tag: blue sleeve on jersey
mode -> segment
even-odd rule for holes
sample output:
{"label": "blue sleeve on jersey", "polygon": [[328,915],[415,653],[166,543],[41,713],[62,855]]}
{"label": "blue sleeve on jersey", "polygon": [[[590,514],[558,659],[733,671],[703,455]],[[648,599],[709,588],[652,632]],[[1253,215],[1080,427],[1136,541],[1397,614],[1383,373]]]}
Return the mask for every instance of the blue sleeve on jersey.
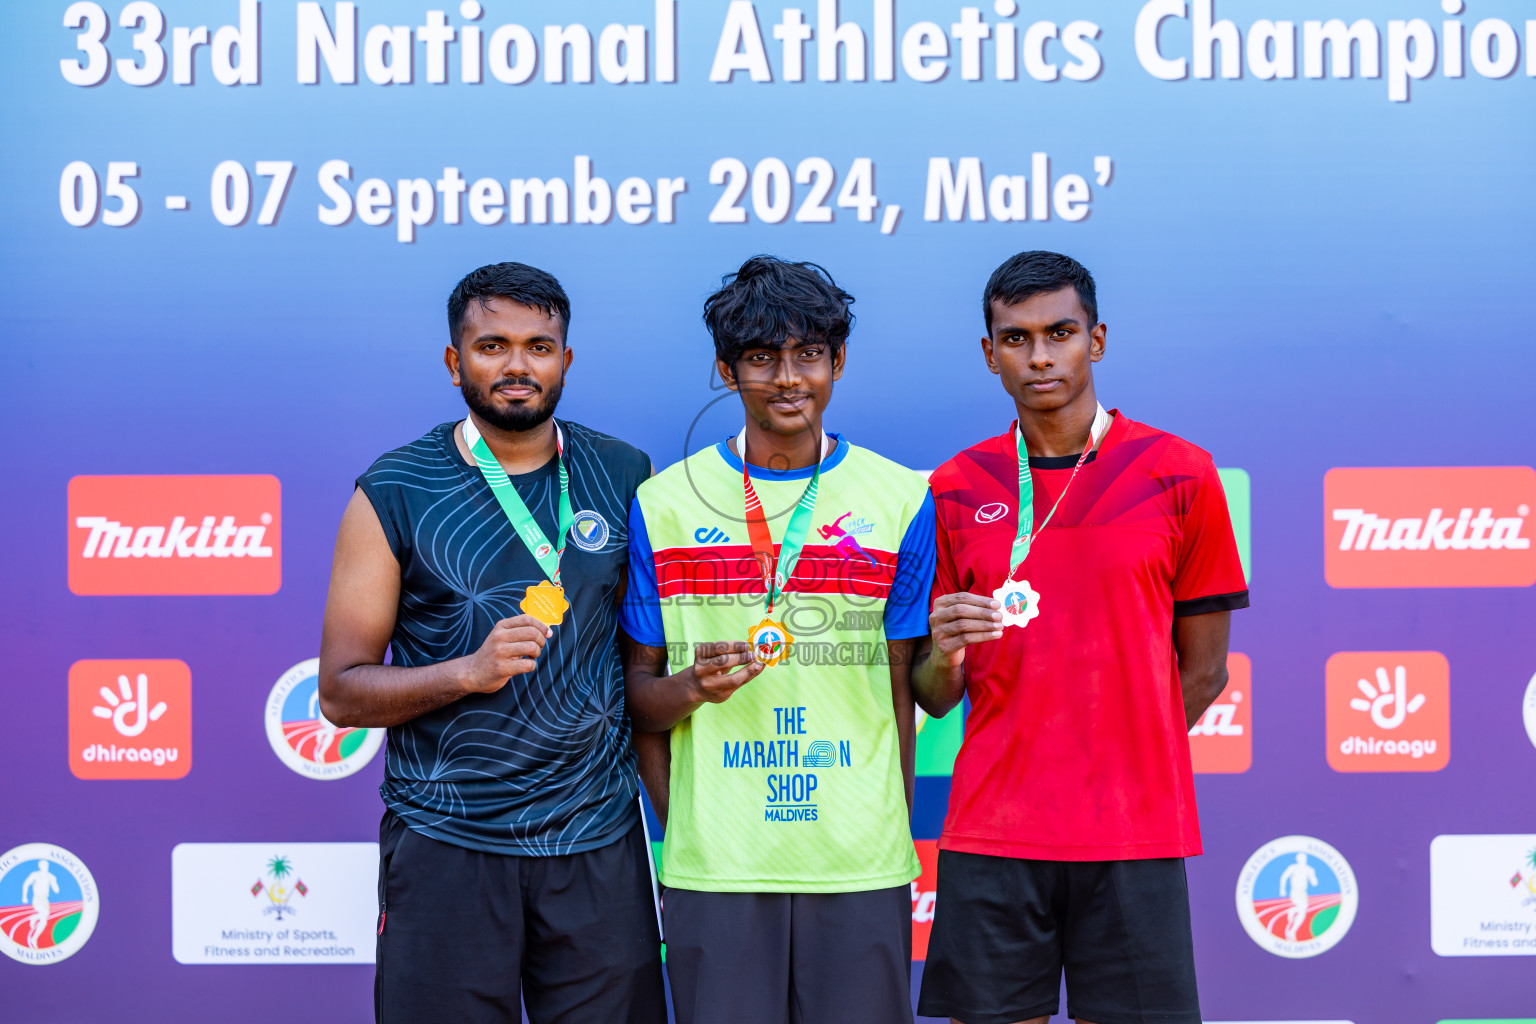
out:
{"label": "blue sleeve on jersey", "polygon": [[660,648],[666,646],[653,553],[639,499],[635,497],[631,502],[628,521],[628,577],[626,590],[619,614],[620,625],[631,638],[640,644]]}
{"label": "blue sleeve on jersey", "polygon": [[884,610],[884,626],[887,639],[908,639],[929,635],[928,617],[931,591],[936,572],[936,516],[934,499],[930,492],[925,494],[923,504],[909,524],[898,550],[895,580]]}

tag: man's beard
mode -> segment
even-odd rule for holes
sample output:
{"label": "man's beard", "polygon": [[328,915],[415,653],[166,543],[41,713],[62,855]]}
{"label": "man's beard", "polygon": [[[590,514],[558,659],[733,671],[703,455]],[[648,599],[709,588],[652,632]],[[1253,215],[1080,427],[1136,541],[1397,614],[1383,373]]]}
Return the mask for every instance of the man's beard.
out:
{"label": "man's beard", "polygon": [[545,423],[554,413],[563,391],[563,378],[546,390],[529,375],[516,378],[502,378],[492,387],[515,386],[533,388],[540,397],[536,404],[521,403],[512,407],[499,406],[492,401],[489,390],[482,389],[465,378],[461,385],[461,393],[468,407],[482,420],[500,429],[515,432],[528,431]]}

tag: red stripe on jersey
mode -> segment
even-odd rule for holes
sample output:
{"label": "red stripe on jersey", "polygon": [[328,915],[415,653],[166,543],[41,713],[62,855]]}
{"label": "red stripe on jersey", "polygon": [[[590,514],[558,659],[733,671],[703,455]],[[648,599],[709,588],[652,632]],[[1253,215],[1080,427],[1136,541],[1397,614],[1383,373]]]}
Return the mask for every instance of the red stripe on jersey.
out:
{"label": "red stripe on jersey", "polygon": [[[699,547],[660,548],[654,553],[659,597],[766,594],[750,544]],[[888,596],[895,577],[897,553],[855,545],[850,551],[836,546],[806,544],[786,590],[799,593],[844,594],[883,599]]]}

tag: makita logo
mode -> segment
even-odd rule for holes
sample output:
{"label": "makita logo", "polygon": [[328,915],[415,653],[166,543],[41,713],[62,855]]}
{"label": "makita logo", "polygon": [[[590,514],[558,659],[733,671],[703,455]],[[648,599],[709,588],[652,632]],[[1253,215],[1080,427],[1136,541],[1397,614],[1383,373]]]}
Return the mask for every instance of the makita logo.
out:
{"label": "makita logo", "polygon": [[1247,655],[1234,652],[1228,654],[1226,663],[1229,677],[1228,686],[1189,731],[1189,743],[1192,767],[1196,773],[1239,773],[1248,771],[1252,763],[1253,682],[1251,661]]}
{"label": "makita logo", "polygon": [[74,477],[69,483],[69,582],[73,593],[92,595],[211,594],[272,594],[281,583],[281,489],[275,476],[221,476]]}
{"label": "makita logo", "polygon": [[237,526],[234,516],[204,516],[200,524],[186,525],[186,517],[176,516],[168,526],[149,525],[136,527],[109,520],[102,516],[76,517],[75,526],[89,531],[80,557],[186,558],[229,557],[272,558],[273,548],[263,543],[266,531],[272,520],[271,513],[263,513],[263,524]]}
{"label": "makita logo", "polygon": [[1536,471],[1529,467],[1454,467],[1428,468],[1333,469],[1325,477],[1325,570],[1328,582],[1335,587],[1529,586],[1536,582],[1536,550],[1532,546],[1531,509],[1536,503]]}
{"label": "makita logo", "polygon": [[1362,509],[1333,509],[1333,520],[1347,523],[1338,550],[1496,550],[1504,548],[1523,550],[1530,548],[1531,540],[1524,535],[1529,506],[1520,505],[1516,516],[1494,518],[1492,508],[1484,507],[1474,516],[1472,508],[1463,507],[1458,515],[1445,516],[1442,508],[1432,508],[1427,517],[1409,517],[1395,518],[1380,516]]}

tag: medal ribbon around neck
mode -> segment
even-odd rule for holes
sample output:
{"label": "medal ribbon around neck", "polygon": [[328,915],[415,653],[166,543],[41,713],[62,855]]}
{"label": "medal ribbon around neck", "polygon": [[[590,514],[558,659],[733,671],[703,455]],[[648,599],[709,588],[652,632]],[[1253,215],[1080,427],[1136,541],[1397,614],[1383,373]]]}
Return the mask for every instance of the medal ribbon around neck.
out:
{"label": "medal ribbon around neck", "polygon": [[558,587],[561,583],[560,563],[568,535],[574,521],[569,492],[569,476],[563,457],[563,432],[555,424],[559,485],[558,544],[551,543],[471,420],[467,417],[463,423],[464,439],[479,469],[509,521],[535,558],[549,581]]}
{"label": "medal ribbon around neck", "polygon": [[801,554],[811,521],[817,496],[821,461],[825,454],[827,438],[823,431],[820,441],[820,453],[812,476],[791,515],[775,562],[772,538],[761,503],[751,482],[743,429],[736,441],[743,465],[743,483],[746,521],[755,558],[759,566],[767,595],[765,601],[765,615],[770,615],[778,598],[784,591]]}
{"label": "medal ribbon around neck", "polygon": [[1019,491],[1018,524],[1010,558],[1010,567],[1007,580],[1012,581],[1028,555],[1034,539],[1046,528],[1089,455],[1103,437],[1111,423],[1111,418],[1100,403],[1097,407],[1087,444],[1079,457],[1065,486],[1037,530],[1033,528],[1033,484],[1028,455],[1022,429],[1016,426],[1014,431],[1017,445]]}

